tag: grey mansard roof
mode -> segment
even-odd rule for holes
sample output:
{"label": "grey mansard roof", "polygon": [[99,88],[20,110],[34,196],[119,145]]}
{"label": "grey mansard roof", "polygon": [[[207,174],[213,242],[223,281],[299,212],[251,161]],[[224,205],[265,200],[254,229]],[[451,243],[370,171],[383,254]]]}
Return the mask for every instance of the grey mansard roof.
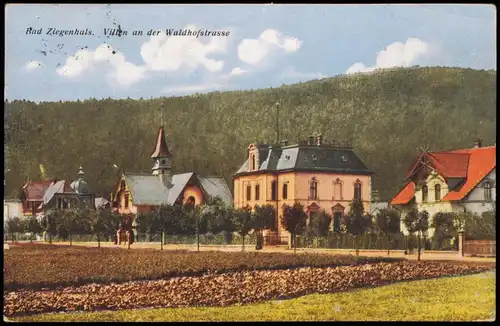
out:
{"label": "grey mansard roof", "polygon": [[258,147],[260,159],[258,171],[248,171],[249,167],[249,159],[247,159],[236,173],[235,176],[263,172],[296,171],[325,172],[355,174],[373,174],[371,172],[352,149],[348,147],[344,147],[324,145],[309,145],[298,144],[285,146],[275,145],[267,146],[267,150],[263,151]]}

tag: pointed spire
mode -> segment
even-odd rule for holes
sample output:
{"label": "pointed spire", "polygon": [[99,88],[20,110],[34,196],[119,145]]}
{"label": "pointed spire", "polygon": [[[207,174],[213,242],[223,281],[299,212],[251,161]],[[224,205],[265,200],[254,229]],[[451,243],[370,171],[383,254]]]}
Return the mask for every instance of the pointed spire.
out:
{"label": "pointed spire", "polygon": [[81,165],[79,168],[78,177],[81,181],[82,180],[84,176],[84,173],[83,168]]}
{"label": "pointed spire", "polygon": [[156,144],[153,152],[150,158],[168,157],[172,157],[172,155],[169,151],[166,140],[165,133],[163,126],[161,126],[158,132]]}

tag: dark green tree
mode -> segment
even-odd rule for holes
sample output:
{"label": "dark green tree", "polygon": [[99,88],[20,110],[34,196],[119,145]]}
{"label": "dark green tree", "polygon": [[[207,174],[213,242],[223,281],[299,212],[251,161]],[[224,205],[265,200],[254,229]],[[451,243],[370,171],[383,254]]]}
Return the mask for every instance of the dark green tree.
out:
{"label": "dark green tree", "polygon": [[310,223],[310,227],[313,233],[316,237],[324,237],[328,236],[329,232],[329,230],[332,219],[331,215],[329,214],[324,210],[323,210],[315,214],[312,214]]}
{"label": "dark green tree", "polygon": [[303,206],[299,203],[295,203],[293,206],[287,205],[282,206],[281,224],[285,230],[286,230],[290,233],[293,247],[294,249],[294,253],[296,253],[296,235],[301,234],[305,231],[308,218]]}
{"label": "dark green tree", "polygon": [[392,236],[400,232],[400,226],[401,220],[399,214],[396,210],[392,209],[382,209],[377,212],[375,219],[375,223],[378,230],[385,236],[387,240],[388,248],[387,252],[390,256],[390,252],[391,240]]}
{"label": "dark green tree", "polygon": [[346,232],[354,238],[355,248],[357,257],[359,254],[359,246],[358,242],[360,237],[365,234],[366,230],[371,227],[372,223],[372,218],[369,214],[365,214],[363,204],[361,201],[353,200],[350,204],[350,209],[348,214],[345,218]]}
{"label": "dark green tree", "polygon": [[62,211],[55,209],[53,210],[49,210],[51,211],[45,213],[41,221],[41,225],[43,230],[44,230],[46,237],[48,234],[49,242],[50,243],[52,243],[53,236],[57,235],[58,231],[58,225],[59,225],[62,218]]}
{"label": "dark green tree", "polygon": [[429,226],[429,213],[424,210],[420,212],[416,209],[411,209],[405,217],[403,221],[404,224],[409,233],[412,234],[417,233],[418,239],[418,261],[420,261],[421,253],[421,240],[422,234],[428,230]]}
{"label": "dark green tree", "polygon": [[26,220],[24,227],[25,227],[25,232],[31,233],[30,234],[30,242],[34,241],[33,240],[33,236],[37,234],[40,234],[43,230],[38,219],[34,216],[28,216]]}
{"label": "dark green tree", "polygon": [[235,230],[242,236],[242,251],[246,250],[245,249],[245,238],[254,227],[252,221],[253,223],[252,215],[252,211],[250,207],[239,208],[234,210],[233,215],[233,222]]}
{"label": "dark green tree", "polygon": [[277,227],[276,212],[274,205],[268,204],[264,205],[255,205],[252,215],[253,222],[252,222],[257,239],[257,249],[262,249],[263,243],[263,230],[276,231]]}
{"label": "dark green tree", "polygon": [[455,222],[457,218],[455,213],[449,212],[438,212],[433,216],[430,227],[434,228],[433,243],[434,241],[438,249],[442,249],[444,242],[454,238],[457,233]]}
{"label": "dark green tree", "polygon": [[15,234],[24,232],[24,224],[22,220],[18,217],[12,217],[7,220],[5,224],[7,232],[11,234],[12,240],[12,242],[14,242],[15,236]]}

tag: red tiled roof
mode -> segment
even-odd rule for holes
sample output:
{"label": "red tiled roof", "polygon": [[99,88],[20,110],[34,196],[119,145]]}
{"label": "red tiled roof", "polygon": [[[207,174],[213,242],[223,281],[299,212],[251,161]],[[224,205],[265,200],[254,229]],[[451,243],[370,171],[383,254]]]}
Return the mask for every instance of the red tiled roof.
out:
{"label": "red tiled roof", "polygon": [[391,204],[405,204],[409,202],[413,196],[415,191],[415,182],[411,181],[394,197],[390,203]]}
{"label": "red tiled roof", "polygon": [[[441,200],[446,201],[461,200],[483,179],[496,167],[496,146],[456,150],[444,152],[440,152],[428,153],[427,155],[433,167],[445,178],[467,178],[464,184],[458,191],[451,191]],[[415,190],[415,186],[414,182],[410,182],[392,199],[391,204],[406,204],[413,197]],[[414,172],[416,164],[415,163],[412,173]]]}
{"label": "red tiled roof", "polygon": [[52,181],[28,181],[23,187],[26,196],[28,201],[43,201],[43,197],[46,191],[49,187],[51,185]]}
{"label": "red tiled roof", "polygon": [[443,177],[448,178],[464,178],[467,176],[467,172],[470,154],[468,153],[455,153],[438,152],[434,153],[428,153],[427,157],[428,157],[431,163],[434,167]]}
{"label": "red tiled roof", "polygon": [[163,157],[171,157],[172,155],[169,151],[166,141],[165,133],[163,127],[160,127],[159,131],[158,132],[156,144],[154,150],[154,151],[151,156],[152,158]]}
{"label": "red tiled roof", "polygon": [[476,187],[478,183],[488,175],[496,166],[496,146],[490,146],[488,147],[484,147],[460,150],[453,151],[451,152],[460,154],[465,153],[470,154],[470,156],[465,184],[457,191],[451,191],[442,199],[446,201],[459,200],[465,197],[472,190]]}

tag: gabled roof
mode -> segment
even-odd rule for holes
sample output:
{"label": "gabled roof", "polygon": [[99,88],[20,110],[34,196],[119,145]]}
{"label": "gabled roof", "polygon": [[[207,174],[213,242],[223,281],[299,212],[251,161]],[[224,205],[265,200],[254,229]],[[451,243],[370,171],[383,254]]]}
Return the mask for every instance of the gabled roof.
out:
{"label": "gabled roof", "polygon": [[169,151],[166,140],[165,132],[163,126],[159,128],[159,129],[156,142],[151,158],[168,157],[166,158],[172,157],[172,155]]}
{"label": "gabled roof", "polygon": [[448,201],[459,200],[467,196],[496,166],[496,146],[491,146],[489,147],[485,147],[461,150],[453,151],[453,153],[461,154],[466,153],[470,154],[466,180],[463,186],[457,191],[451,191],[442,199]]}
{"label": "gabled roof", "polygon": [[43,201],[43,198],[45,193],[50,186],[52,182],[53,181],[29,181],[23,186],[23,190],[27,200],[30,201]]}
{"label": "gabled roof", "polygon": [[158,175],[124,174],[125,180],[131,193],[132,202],[136,205],[143,205],[158,206],[166,204],[173,205],[189,183],[198,180],[202,189],[207,195],[215,197],[218,196],[225,202],[229,204],[232,202],[232,197],[226,182],[223,178],[213,177],[199,177],[190,171],[189,173],[177,174],[172,176],[171,184],[167,186],[161,180]]}
{"label": "gabled roof", "polygon": [[468,153],[435,152],[437,153],[428,153],[428,157],[431,163],[434,167],[443,177],[448,178],[463,178],[467,176],[470,154]]}
{"label": "gabled roof", "polygon": [[95,207],[97,208],[104,207],[110,203],[106,198],[102,197],[99,197],[95,198]]}
{"label": "gabled roof", "polygon": [[232,195],[230,190],[224,178],[218,177],[199,177],[200,182],[206,193],[212,197],[217,197],[221,198],[223,202],[224,202],[228,205],[232,205]]}
{"label": "gabled roof", "polygon": [[415,183],[412,181],[410,181],[391,201],[392,206],[393,205],[402,204],[407,204],[411,199],[414,195],[415,191]]}
{"label": "gabled roof", "polygon": [[[444,201],[452,201],[461,200],[471,192],[496,166],[496,146],[474,148],[449,151],[428,153],[426,154],[429,159],[432,166],[439,174],[452,183],[466,179],[460,188],[453,188],[441,199]],[[415,183],[411,181],[392,199],[391,204],[406,204],[413,197],[415,190]]]}
{"label": "gabled roof", "polygon": [[61,181],[54,182],[51,184],[45,193],[43,197],[43,203],[44,205],[48,203],[53,198],[55,194],[66,194],[77,195],[77,194],[70,186],[69,182],[64,180],[59,180]]}
{"label": "gabled roof", "polygon": [[156,175],[140,175],[124,174],[124,179],[131,194],[132,202],[136,205],[158,205],[167,204],[168,196],[168,189]]}

